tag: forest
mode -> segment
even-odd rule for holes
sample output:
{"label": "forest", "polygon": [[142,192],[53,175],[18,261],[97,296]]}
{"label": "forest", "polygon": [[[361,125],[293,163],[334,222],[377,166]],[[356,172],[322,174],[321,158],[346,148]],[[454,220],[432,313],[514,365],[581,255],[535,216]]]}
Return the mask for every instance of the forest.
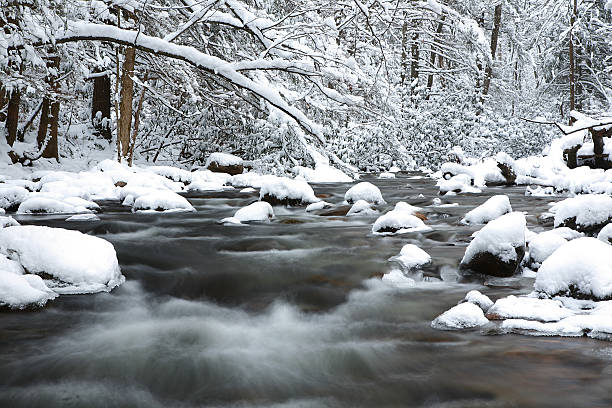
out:
{"label": "forest", "polygon": [[393,408],[612,407],[612,0],[0,0],[0,407],[285,408]]}

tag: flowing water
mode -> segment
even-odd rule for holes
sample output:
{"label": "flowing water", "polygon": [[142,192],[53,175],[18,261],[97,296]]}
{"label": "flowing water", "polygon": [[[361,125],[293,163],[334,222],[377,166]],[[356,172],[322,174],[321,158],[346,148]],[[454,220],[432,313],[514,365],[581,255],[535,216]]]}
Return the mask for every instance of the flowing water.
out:
{"label": "flowing water", "polygon": [[[15,217],[21,222],[75,229],[105,238],[115,245],[126,283],[109,294],[62,296],[37,311],[0,312],[0,407],[512,407],[612,407],[612,344],[585,338],[528,337],[475,331],[449,332],[430,329],[430,320],[457,303],[470,289],[477,289],[493,298],[530,292],[534,280],[525,278],[474,283],[457,283],[456,267],[475,229],[458,225],[461,216],[493,194],[508,194],[515,210],[528,212],[528,226],[536,232],[550,226],[539,225],[537,216],[546,210],[549,199],[524,197],[524,188],[489,188],[481,194],[451,197],[444,201],[460,203],[455,207],[430,207],[437,193],[434,181],[415,174],[403,174],[394,180],[374,180],[391,206],[401,200],[424,207],[433,232],[389,237],[372,236],[370,228],[377,216],[351,217],[311,215],[300,208],[275,207],[276,217],[272,222],[240,226],[222,226],[216,222],[258,198],[238,191],[188,195],[198,213],[155,215],[130,214],[115,203],[102,203],[104,211],[98,222],[68,223],[58,216]],[[434,263],[414,288],[396,289],[377,279],[394,266],[387,260],[408,243],[415,243],[433,256]],[[315,193],[328,195],[327,201],[341,203],[347,184],[314,185]]]}

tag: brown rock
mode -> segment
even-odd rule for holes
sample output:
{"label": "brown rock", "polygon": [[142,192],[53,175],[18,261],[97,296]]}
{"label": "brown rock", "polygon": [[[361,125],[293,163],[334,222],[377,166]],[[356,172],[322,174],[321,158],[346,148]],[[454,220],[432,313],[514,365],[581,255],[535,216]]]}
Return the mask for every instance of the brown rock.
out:
{"label": "brown rock", "polygon": [[221,165],[216,162],[211,162],[208,166],[208,170],[212,171],[213,172],[226,173],[231,175],[235,175],[243,173],[244,169],[244,167],[242,164],[225,166]]}
{"label": "brown rock", "polygon": [[116,187],[121,187],[121,188],[126,186],[127,184],[126,182],[122,181],[117,181],[115,184]]}

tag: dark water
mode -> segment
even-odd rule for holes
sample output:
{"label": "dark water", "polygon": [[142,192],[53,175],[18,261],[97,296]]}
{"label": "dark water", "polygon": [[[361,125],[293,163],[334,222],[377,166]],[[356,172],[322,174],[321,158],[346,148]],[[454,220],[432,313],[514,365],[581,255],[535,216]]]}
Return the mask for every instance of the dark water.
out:
{"label": "dark water", "polygon": [[[105,203],[100,222],[66,223],[63,217],[20,217],[19,222],[73,228],[105,238],[114,244],[127,282],[109,294],[60,297],[38,312],[0,312],[0,407],[504,407],[612,407],[612,344],[585,338],[549,338],[469,332],[444,332],[430,329],[430,320],[456,303],[471,289],[477,289],[495,299],[508,294],[530,293],[533,281],[524,277],[511,282],[510,287],[491,281],[489,285],[456,283],[456,267],[474,229],[457,225],[459,218],[492,194],[509,194],[514,209],[527,212],[530,229],[540,232],[537,216],[545,210],[550,200],[524,196],[524,188],[491,188],[480,194],[443,199],[461,205],[448,208],[427,207],[437,195],[433,180],[403,177],[395,180],[375,180],[390,206],[401,200],[425,207],[433,232],[390,237],[373,236],[369,231],[376,217],[323,217],[305,213],[303,209],[276,208],[275,221],[247,226],[221,226],[215,222],[254,200],[257,196],[231,192],[188,196],[199,212],[192,214],[148,215],[130,214],[113,203]],[[435,265],[426,272],[427,279],[412,289],[394,289],[375,278],[393,267],[386,259],[397,254],[405,243],[415,243],[433,256]],[[314,185],[315,193],[331,195],[325,200],[340,203],[349,185]]]}

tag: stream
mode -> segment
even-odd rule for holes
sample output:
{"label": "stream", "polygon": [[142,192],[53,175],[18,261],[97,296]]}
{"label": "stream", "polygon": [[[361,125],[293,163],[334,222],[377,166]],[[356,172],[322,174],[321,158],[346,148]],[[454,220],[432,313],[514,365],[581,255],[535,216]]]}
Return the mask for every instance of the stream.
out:
{"label": "stream", "polygon": [[[99,202],[103,211],[98,222],[65,222],[66,216],[13,216],[21,223],[76,229],[113,242],[126,282],[108,294],[60,296],[39,310],[0,312],[0,407],[542,407],[612,407],[612,344],[594,339],[499,335],[492,331],[440,331],[430,328],[431,320],[460,301],[469,290],[476,289],[492,298],[532,292],[533,279],[523,277],[467,283],[458,282],[456,269],[473,232],[480,228],[458,225],[464,214],[494,194],[507,194],[515,211],[526,211],[528,227],[536,233],[553,227],[540,224],[537,217],[561,197],[525,197],[525,187],[489,187],[481,193],[441,198],[443,202],[460,204],[451,208],[430,206],[439,193],[434,180],[417,173],[400,173],[396,179],[384,180],[365,174],[361,180],[376,183],[388,203],[385,212],[400,200],[423,208],[432,232],[382,237],[370,233],[377,215],[352,217],[311,215],[302,208],[274,207],[276,216],[271,222],[237,226],[223,226],[216,222],[257,199],[258,195],[234,191],[190,193],[186,196],[198,212],[166,214],[134,214],[116,202]],[[394,266],[388,259],[410,242],[430,253],[434,262],[414,288],[394,288],[378,278]],[[341,203],[350,184],[313,184],[314,191],[333,203]]]}

